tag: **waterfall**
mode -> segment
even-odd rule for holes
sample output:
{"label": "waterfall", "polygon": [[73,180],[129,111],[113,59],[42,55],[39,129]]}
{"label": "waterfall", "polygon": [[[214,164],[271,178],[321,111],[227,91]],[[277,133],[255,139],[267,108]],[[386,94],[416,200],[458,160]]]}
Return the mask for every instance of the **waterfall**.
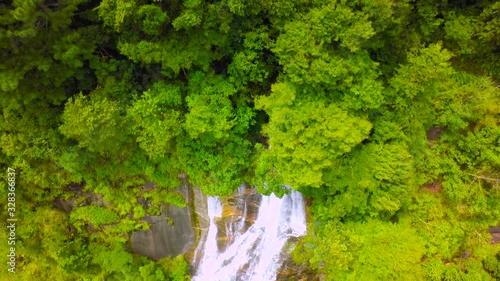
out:
{"label": "waterfall", "polygon": [[[283,262],[282,253],[286,251],[285,246],[290,237],[297,237],[306,234],[305,208],[302,196],[299,192],[291,191],[289,195],[285,195],[280,199],[273,195],[269,196],[261,196],[261,200],[257,215],[252,225],[245,230],[243,218],[225,227],[226,233],[233,238],[229,241],[224,241],[226,247],[222,250],[218,247],[217,234],[219,230],[217,223],[223,212],[223,206],[218,197],[208,197],[208,212],[210,223],[208,231],[202,238],[196,250],[202,258],[194,263],[197,264],[192,281],[272,281],[276,279],[277,273]],[[247,202],[240,198],[236,205],[243,216],[247,214]]]}

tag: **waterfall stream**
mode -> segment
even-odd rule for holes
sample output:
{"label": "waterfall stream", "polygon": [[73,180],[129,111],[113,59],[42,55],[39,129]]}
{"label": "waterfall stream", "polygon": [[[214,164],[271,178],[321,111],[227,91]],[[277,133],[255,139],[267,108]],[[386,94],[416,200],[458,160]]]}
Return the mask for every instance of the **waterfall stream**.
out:
{"label": "waterfall stream", "polygon": [[[236,201],[236,208],[240,214],[240,219],[221,225],[220,221],[224,211],[223,204],[218,197],[208,197],[208,214],[210,222],[209,229],[202,237],[196,250],[199,260],[195,261],[195,272],[192,281],[272,281],[276,279],[277,273],[283,262],[283,252],[287,250],[285,246],[290,237],[297,237],[306,234],[306,224],[304,204],[302,195],[298,192],[294,191],[278,199],[275,195],[267,196],[261,196],[257,214],[252,224],[245,229],[245,220],[243,216],[247,216],[248,206],[247,200],[243,197]],[[222,241],[222,250],[219,234],[221,227],[229,239]]]}

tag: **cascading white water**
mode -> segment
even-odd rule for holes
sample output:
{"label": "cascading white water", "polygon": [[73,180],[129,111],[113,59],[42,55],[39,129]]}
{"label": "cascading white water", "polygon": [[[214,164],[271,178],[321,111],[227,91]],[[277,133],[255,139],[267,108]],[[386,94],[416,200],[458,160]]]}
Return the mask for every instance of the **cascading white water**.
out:
{"label": "cascading white water", "polygon": [[[202,257],[197,267],[193,281],[274,281],[283,262],[281,255],[287,240],[291,237],[297,237],[306,234],[306,224],[304,204],[302,194],[293,190],[290,194],[284,196],[280,199],[273,195],[269,196],[262,196],[256,220],[244,233],[232,233],[235,240],[220,253],[217,244],[217,227],[215,221],[222,213],[222,205],[217,197],[208,197],[208,211],[210,222],[208,233],[200,242],[197,249],[198,254],[202,250]],[[243,231],[243,224],[239,223],[235,230]],[[244,207],[245,214],[247,206],[245,202]]]}

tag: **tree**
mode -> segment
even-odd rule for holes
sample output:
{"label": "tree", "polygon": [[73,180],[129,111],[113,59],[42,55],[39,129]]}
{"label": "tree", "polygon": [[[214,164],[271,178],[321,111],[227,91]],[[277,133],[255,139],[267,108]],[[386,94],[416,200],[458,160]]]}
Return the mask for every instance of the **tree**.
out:
{"label": "tree", "polygon": [[70,29],[71,19],[79,4],[86,2],[85,0],[73,0],[49,4],[41,0],[32,0],[28,1],[14,0],[11,7],[4,6],[0,8],[3,15],[0,20],[1,25],[0,34],[2,57],[0,67],[0,94],[6,98],[14,98],[28,102],[39,97],[44,97],[55,103],[60,103],[67,97],[62,86],[66,82],[73,79],[80,80],[84,79],[84,72],[80,69],[86,60],[91,58],[96,42],[99,37],[97,28],[91,24],[75,29]]}
{"label": "tree", "polygon": [[310,233],[294,252],[295,260],[309,263],[311,267],[325,274],[326,280],[384,280],[388,279],[407,280],[422,280],[425,274],[419,263],[424,253],[424,246],[421,240],[412,228],[408,225],[387,223],[376,220],[368,220],[370,221],[344,224],[330,222],[324,225],[318,233]]}
{"label": "tree", "polygon": [[90,151],[104,155],[108,155],[118,152],[120,148],[120,142],[124,142],[122,136],[124,131],[123,124],[123,118],[121,115],[121,109],[118,103],[107,98],[101,90],[97,89],[88,97],[81,94],[69,100],[65,107],[62,117],[62,124],[60,127],[61,132],[66,136],[74,139],[78,141],[80,147],[86,148]]}
{"label": "tree", "polygon": [[360,117],[351,116],[346,112],[333,104],[329,104],[323,100],[307,100],[296,96],[293,86],[286,83],[273,84],[271,96],[267,97],[262,97],[256,100],[256,109],[264,109],[270,115],[270,121],[263,129],[265,136],[269,138],[270,150],[263,153],[264,157],[276,158],[275,167],[265,167],[267,171],[259,171],[264,174],[276,167],[284,181],[297,189],[308,186],[319,187],[324,183],[323,173],[325,169],[331,167],[337,158],[349,152],[364,139],[368,137],[371,126],[370,122]]}
{"label": "tree", "polygon": [[128,115],[132,120],[132,128],[140,147],[151,157],[164,155],[166,153],[173,153],[175,148],[175,138],[182,133],[182,129],[181,125],[183,120],[182,105],[183,101],[180,87],[166,84],[162,82],[158,82],[151,87],[148,91],[144,92],[142,97],[136,101],[128,111]]}

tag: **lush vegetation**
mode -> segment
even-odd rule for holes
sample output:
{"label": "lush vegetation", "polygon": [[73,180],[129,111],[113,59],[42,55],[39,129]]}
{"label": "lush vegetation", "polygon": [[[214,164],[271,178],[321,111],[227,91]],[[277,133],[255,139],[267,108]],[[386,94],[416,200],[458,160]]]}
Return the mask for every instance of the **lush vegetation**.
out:
{"label": "lush vegetation", "polygon": [[[184,173],[208,194],[229,194],[244,181],[258,186],[262,193],[284,194],[286,183],[307,195],[312,216],[309,232],[294,252],[294,260],[331,280],[500,280],[500,246],[491,243],[488,228],[500,224],[500,2],[483,0],[460,1],[360,0],[207,1],[193,0],[14,0],[0,4],[0,167],[17,169],[17,277],[21,280],[187,280],[187,264],[182,257],[154,261],[131,254],[124,247],[131,231],[149,228],[143,219],[146,214],[159,214],[162,204],[186,205],[181,196],[173,191],[180,183],[177,175]],[[1,207],[6,210],[7,192],[2,192]],[[8,244],[1,242],[0,253],[8,253]],[[2,172],[2,181],[7,187],[7,172]],[[0,220],[6,222],[7,214],[2,210]],[[1,232],[0,240],[7,241],[7,233]],[[145,188],[147,182],[155,183],[155,188]],[[146,210],[139,200],[148,202]]]}

